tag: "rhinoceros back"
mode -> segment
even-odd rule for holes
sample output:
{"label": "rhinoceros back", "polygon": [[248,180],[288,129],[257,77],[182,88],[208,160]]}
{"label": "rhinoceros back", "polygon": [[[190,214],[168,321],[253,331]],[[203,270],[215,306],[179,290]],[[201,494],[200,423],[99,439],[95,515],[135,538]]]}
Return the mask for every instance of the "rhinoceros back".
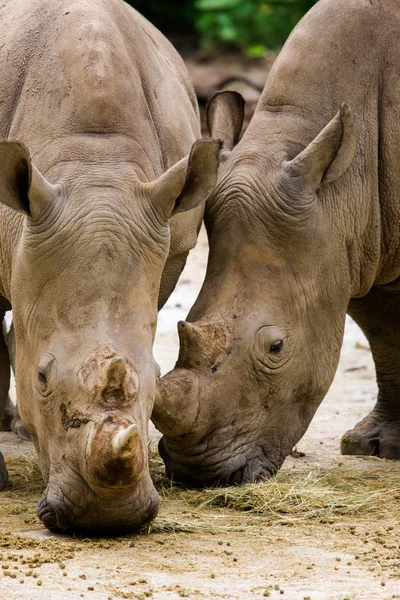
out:
{"label": "rhinoceros back", "polygon": [[[92,0],[83,3],[77,0],[65,0],[61,2],[50,0],[6,0],[0,7],[1,34],[0,42],[0,135],[2,139],[16,139],[26,144],[33,156],[51,141],[65,136],[106,134],[130,137],[141,144],[142,152],[151,155],[151,176],[156,176],[188,152],[193,141],[199,135],[196,103],[182,61],[167,40],[136,11],[120,0]],[[38,166],[45,171],[48,166],[40,154]]]}

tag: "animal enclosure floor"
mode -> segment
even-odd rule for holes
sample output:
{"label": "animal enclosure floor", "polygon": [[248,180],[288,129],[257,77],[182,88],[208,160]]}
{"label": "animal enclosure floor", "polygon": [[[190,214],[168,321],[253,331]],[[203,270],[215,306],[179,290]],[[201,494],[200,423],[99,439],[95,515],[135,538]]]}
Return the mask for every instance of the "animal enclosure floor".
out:
{"label": "animal enclosure floor", "polygon": [[[285,598],[291,600],[400,599],[400,463],[370,458],[342,457],[339,452],[340,436],[368,413],[374,402],[376,387],[371,355],[361,331],[349,320],[338,373],[331,389],[298,448],[305,456],[287,459],[281,477],[273,488],[273,501],[258,502],[256,511],[243,511],[237,495],[216,498],[213,492],[191,492],[170,489],[167,482],[162,480],[162,466],[155,456],[153,467],[161,497],[160,515],[147,533],[114,539],[88,540],[54,536],[42,527],[35,514],[35,505],[41,491],[31,443],[20,442],[10,433],[0,434],[0,445],[13,468],[14,487],[0,495],[0,598],[29,600],[94,598],[101,600],[124,598],[155,600]],[[186,315],[197,294],[206,264],[207,242],[203,231],[196,249],[192,253],[178,286],[160,316],[155,353],[164,373],[173,367],[177,352],[176,322]],[[257,493],[252,487],[246,494],[255,499]]]}

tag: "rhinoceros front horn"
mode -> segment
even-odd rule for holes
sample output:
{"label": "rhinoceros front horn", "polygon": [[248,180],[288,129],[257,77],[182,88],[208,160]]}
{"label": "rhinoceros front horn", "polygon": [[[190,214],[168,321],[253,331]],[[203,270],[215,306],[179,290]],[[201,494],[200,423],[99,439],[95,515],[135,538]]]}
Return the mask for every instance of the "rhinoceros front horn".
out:
{"label": "rhinoceros front horn", "polygon": [[138,428],[136,424],[132,424],[126,428],[120,428],[114,436],[112,442],[112,446],[115,457],[123,457],[134,456],[136,450],[137,442],[140,436]]}
{"label": "rhinoceros front horn", "polygon": [[182,357],[187,362],[191,363],[193,358],[198,358],[199,351],[201,351],[203,342],[201,329],[194,324],[184,321],[178,321],[178,332],[180,344],[180,349],[178,363],[182,362]]}
{"label": "rhinoceros front horn", "polygon": [[157,381],[155,400],[152,416],[152,421],[160,432],[167,436],[173,437],[184,434],[194,426],[198,415],[198,377],[192,372],[185,369],[176,368]]}
{"label": "rhinoceros front horn", "polygon": [[146,464],[146,456],[145,445],[137,424],[127,420],[115,413],[109,415],[102,423],[94,425],[94,430],[87,445],[86,462],[88,481],[95,487],[104,489],[129,487],[137,483],[145,472]]}

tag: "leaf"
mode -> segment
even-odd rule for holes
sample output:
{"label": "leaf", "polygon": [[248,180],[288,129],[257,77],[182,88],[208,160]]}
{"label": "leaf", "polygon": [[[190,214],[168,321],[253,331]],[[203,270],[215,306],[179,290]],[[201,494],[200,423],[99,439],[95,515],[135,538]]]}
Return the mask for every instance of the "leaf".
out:
{"label": "leaf", "polygon": [[203,11],[212,10],[230,9],[239,6],[242,0],[198,0],[195,4],[196,8]]}
{"label": "leaf", "polygon": [[253,58],[258,58],[262,57],[266,54],[267,50],[267,47],[263,44],[254,44],[246,48],[245,53],[248,57]]}

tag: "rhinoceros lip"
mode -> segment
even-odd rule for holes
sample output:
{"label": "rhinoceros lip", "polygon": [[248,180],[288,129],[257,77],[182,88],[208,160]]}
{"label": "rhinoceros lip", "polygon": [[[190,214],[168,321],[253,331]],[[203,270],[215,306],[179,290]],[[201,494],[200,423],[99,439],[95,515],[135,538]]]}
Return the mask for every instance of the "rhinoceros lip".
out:
{"label": "rhinoceros lip", "polygon": [[49,505],[47,498],[47,494],[45,490],[37,505],[37,512],[38,516],[45,526],[49,530],[56,533],[59,533],[65,530],[65,526],[63,527],[60,522],[57,514],[55,510]]}
{"label": "rhinoceros lip", "polygon": [[261,447],[254,448],[250,456],[246,456],[238,457],[237,463],[232,470],[228,466],[224,472],[223,467],[223,463],[216,464],[208,467],[200,466],[198,462],[193,462],[193,467],[186,465],[171,457],[168,450],[168,442],[164,435],[159,442],[159,451],[166,467],[167,476],[176,482],[188,487],[195,488],[201,488],[209,485],[230,486],[259,482],[269,479],[275,475],[280,465],[276,464],[265,455]]}
{"label": "rhinoceros lip", "polygon": [[[68,506],[68,502],[62,502],[58,504],[56,509],[48,502],[48,489],[47,487],[37,505],[37,514],[47,529],[54,533],[71,534],[88,537],[95,535],[109,534],[126,533],[137,530],[154,519],[158,511],[158,496],[153,486],[146,503],[138,510],[135,501],[125,506],[123,514],[126,518],[117,519],[113,518],[110,522],[102,523],[100,517],[98,523],[95,521],[85,524],[79,523],[74,511]],[[135,521],[131,518],[136,516]]]}

